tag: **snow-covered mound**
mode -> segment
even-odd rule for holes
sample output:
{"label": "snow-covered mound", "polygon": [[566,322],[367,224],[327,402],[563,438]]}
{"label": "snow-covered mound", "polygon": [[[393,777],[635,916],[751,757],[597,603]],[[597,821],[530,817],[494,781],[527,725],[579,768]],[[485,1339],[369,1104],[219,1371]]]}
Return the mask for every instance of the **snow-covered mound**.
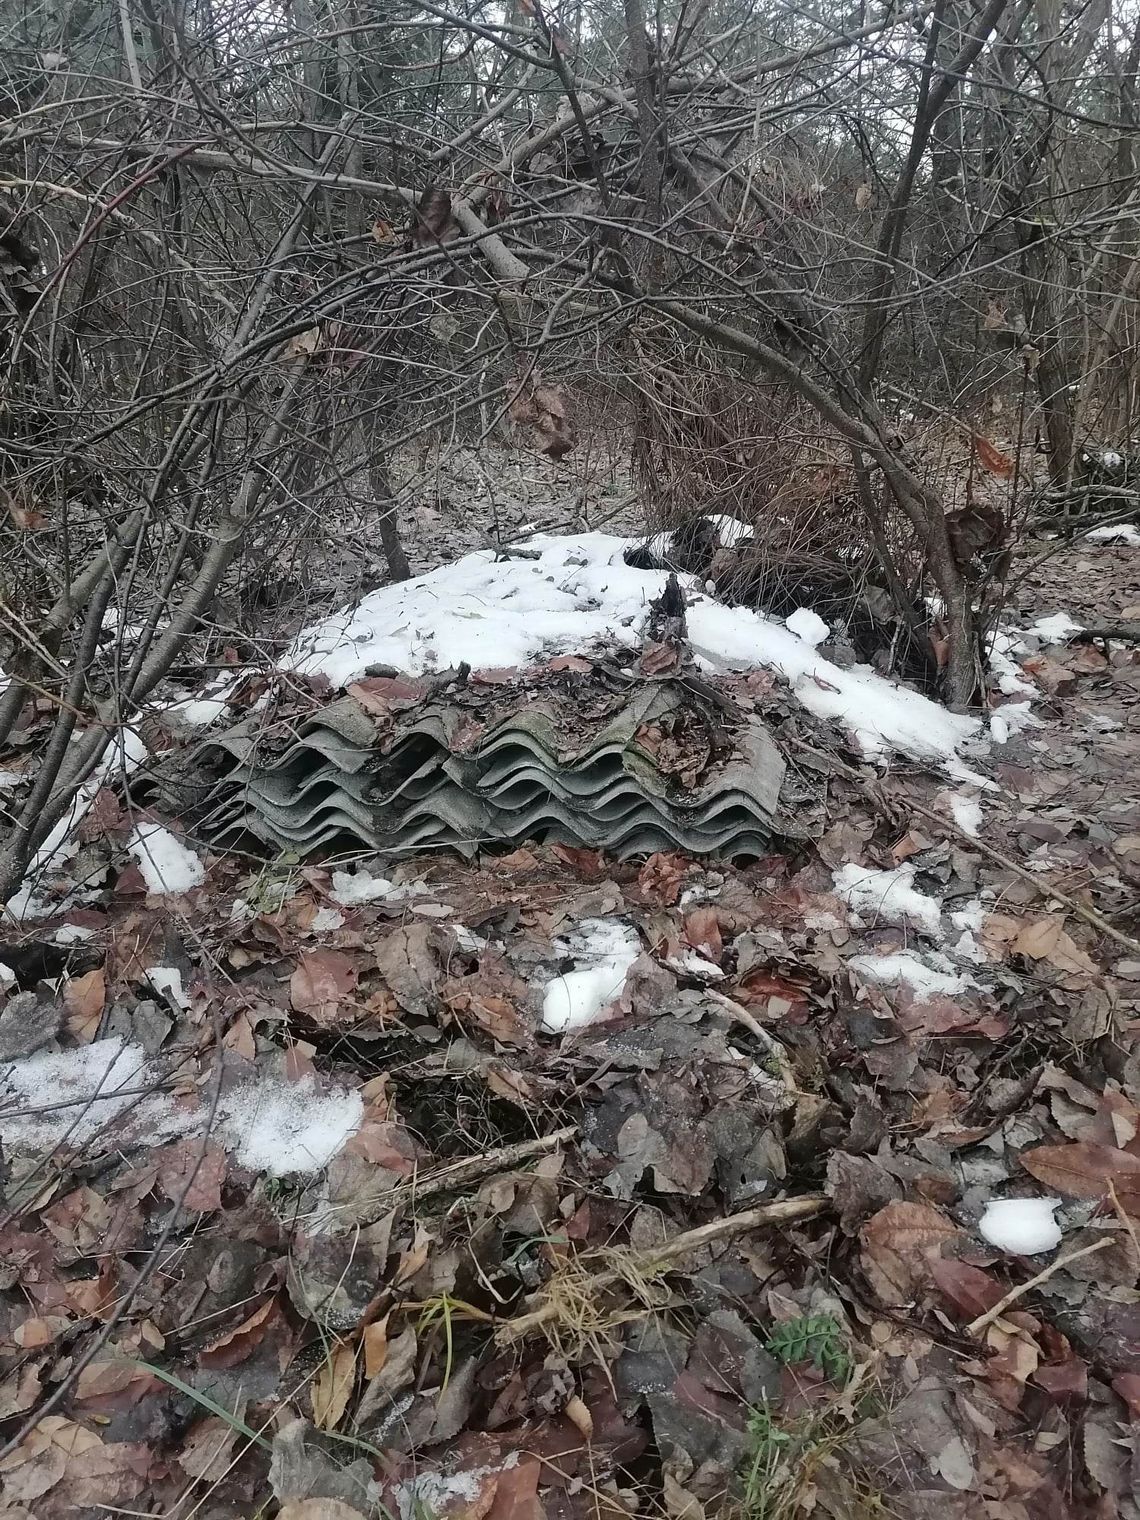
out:
{"label": "snow-covered mound", "polygon": [[[479,551],[421,577],[375,591],[353,609],[333,615],[304,630],[281,660],[282,668],[326,676],[335,686],[345,686],[379,664],[411,675],[466,664],[477,670],[521,667],[559,655],[582,653],[601,643],[640,644],[650,602],[662,593],[667,571],[632,568],[622,555],[640,541],[596,532],[569,536],[537,535],[498,559],[494,551]],[[936,762],[951,762],[982,729],[977,719],[949,712],[921,694],[883,679],[867,666],[841,670],[789,627],[744,608],[726,606],[705,593],[695,579],[682,577],[689,600],[688,627],[692,650],[708,669],[723,671],[767,667],[785,678],[803,706],[819,716],[844,722],[866,756],[881,757],[893,752]]]}

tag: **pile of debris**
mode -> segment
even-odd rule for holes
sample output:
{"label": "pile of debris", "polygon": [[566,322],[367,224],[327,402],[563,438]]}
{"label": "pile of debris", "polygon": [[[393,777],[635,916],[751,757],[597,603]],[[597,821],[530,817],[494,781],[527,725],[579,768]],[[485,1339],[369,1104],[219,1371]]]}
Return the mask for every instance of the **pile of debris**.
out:
{"label": "pile of debris", "polygon": [[[501,556],[488,550],[371,596],[299,634],[271,680],[235,681],[168,706],[160,721],[193,734],[193,741],[149,771],[134,796],[191,821],[221,846],[258,842],[300,857],[360,846],[397,857],[446,848],[471,859],[480,848],[512,848],[527,840],[603,849],[618,860],[672,850],[739,863],[765,854],[773,837],[805,832],[782,791],[787,767],[760,709],[768,699],[782,721],[791,711],[843,724],[855,753],[878,760],[899,753],[962,775],[982,725],[839,655],[825,621],[808,608],[795,608],[782,623],[717,599],[691,574],[677,575],[666,562],[637,563],[639,547],[653,558],[656,546],[602,534],[535,538]],[[709,522],[721,544],[748,531],[723,517]],[[671,586],[677,617],[665,606]]]}
{"label": "pile of debris", "polygon": [[268,723],[261,711],[209,739],[202,758],[215,781],[198,800],[197,816],[219,843],[240,843],[249,834],[274,849],[308,857],[320,850],[367,847],[397,857],[446,848],[471,859],[481,847],[513,847],[529,839],[606,849],[619,859],[671,850],[737,861],[760,856],[775,832],[785,763],[761,718],[732,704],[706,683],[644,678],[573,656],[499,683],[365,678],[341,698]]}

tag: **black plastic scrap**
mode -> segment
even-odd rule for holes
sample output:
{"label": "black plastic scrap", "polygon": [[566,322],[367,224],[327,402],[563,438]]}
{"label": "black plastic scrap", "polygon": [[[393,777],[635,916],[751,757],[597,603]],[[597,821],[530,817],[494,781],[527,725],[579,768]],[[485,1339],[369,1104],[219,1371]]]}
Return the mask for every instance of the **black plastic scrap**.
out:
{"label": "black plastic scrap", "polygon": [[706,766],[694,785],[683,785],[663,772],[643,738],[647,725],[667,726],[693,711],[685,683],[657,680],[635,686],[618,712],[605,717],[591,733],[568,740],[557,711],[544,710],[541,702],[491,721],[475,744],[455,745],[464,714],[444,699],[407,715],[396,725],[378,722],[349,695],[318,709],[294,728],[288,746],[273,755],[255,717],[211,739],[211,769],[219,776],[201,820],[214,838],[225,841],[246,834],[301,857],[348,841],[398,856],[444,847],[472,857],[480,848],[511,848],[525,841],[546,840],[603,849],[619,858],[673,849],[731,860],[762,855],[776,828],[785,763],[762,720],[742,711],[732,725],[730,755]]}

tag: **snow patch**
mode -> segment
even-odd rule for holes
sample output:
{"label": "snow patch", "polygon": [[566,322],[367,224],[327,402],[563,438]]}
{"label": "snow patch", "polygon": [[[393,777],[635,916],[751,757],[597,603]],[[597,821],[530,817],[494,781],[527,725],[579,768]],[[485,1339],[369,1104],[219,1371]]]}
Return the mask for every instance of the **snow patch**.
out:
{"label": "snow patch", "polygon": [[1064,643],[1076,634],[1082,632],[1084,626],[1072,620],[1066,612],[1059,612],[1048,617],[1040,618],[1027,628],[1026,632],[1050,643]]}
{"label": "snow patch", "polygon": [[[152,1092],[162,1077],[141,1047],[127,1043],[119,1036],[110,1036],[77,1049],[35,1055],[9,1063],[0,1079],[0,1136],[5,1147],[22,1152],[50,1151],[63,1142],[71,1146],[88,1145],[114,1124],[116,1146],[152,1147],[179,1135],[201,1133],[210,1109],[204,1095],[196,1111],[179,1107],[164,1093]],[[360,1092],[334,1088],[321,1092],[312,1075],[293,1083],[264,1075],[236,1086],[220,1097],[213,1136],[244,1166],[278,1177],[322,1170],[360,1126],[364,1111]]]}
{"label": "snow patch", "polygon": [[341,907],[350,907],[391,896],[394,884],[386,878],[372,876],[365,871],[349,872],[333,870],[330,897]]}
{"label": "snow patch", "polygon": [[1030,701],[1005,703],[991,712],[989,724],[992,741],[996,745],[1003,745],[1011,738],[1027,729],[1042,726],[1041,721],[1032,713]]}
{"label": "snow patch", "polygon": [[40,878],[48,872],[56,869],[78,852],[78,842],[70,837],[72,832],[88,810],[101,787],[114,775],[134,773],[147,757],[147,747],[140,734],[127,727],[115,737],[99,765],[79,791],[67,813],[55,826],[33,857],[22,885],[6,904],[7,915],[18,922],[47,917],[62,911],[80,895],[72,892],[61,901],[50,903],[38,897],[35,890]]}
{"label": "snow patch", "polygon": [[51,1149],[66,1140],[71,1145],[82,1146],[139,1102],[139,1089],[148,1085],[146,1052],[117,1036],[112,1036],[66,1052],[44,1052],[10,1062],[4,1073],[0,1131],[5,1146],[17,1150]]}
{"label": "snow patch", "polygon": [[689,950],[679,956],[668,958],[664,963],[672,970],[703,980],[720,980],[726,975],[720,967],[696,951]]}
{"label": "snow patch", "polygon": [[542,1032],[557,1034],[573,1032],[596,1022],[603,1010],[621,996],[628,972],[640,953],[640,941],[635,932],[618,919],[586,919],[575,931],[554,941],[555,948],[575,962],[573,969],[553,978],[546,986],[540,1023]]}
{"label": "snow patch", "polygon": [[1028,653],[1027,647],[1019,634],[997,628],[992,635],[988,657],[988,668],[1000,691],[1005,695],[1020,695],[1035,698],[1040,695],[1038,687],[1026,678],[1014,655]]}
{"label": "snow patch", "polygon": [[487,947],[489,942],[486,938],[475,933],[462,924],[457,922],[450,924],[459,948],[464,954],[475,955]]}
{"label": "snow patch", "polygon": [[863,979],[885,985],[907,984],[919,997],[937,995],[952,995],[963,991],[973,983],[964,975],[935,968],[912,951],[899,951],[883,955],[865,954],[853,957],[846,964]]}
{"label": "snow patch", "polygon": [[973,838],[978,836],[983,819],[982,807],[977,799],[956,793],[950,796],[949,801],[951,812],[957,826]]}
{"label": "snow patch", "polygon": [[86,940],[95,936],[96,930],[90,927],[74,924],[62,924],[52,932],[52,941],[57,945],[62,946]]}
{"label": "snow patch", "polygon": [[344,915],[334,908],[321,907],[316,913],[310,927],[313,933],[323,933],[335,931],[343,926],[345,922]]}
{"label": "snow patch", "polygon": [[1120,544],[1140,548],[1140,527],[1134,524],[1118,524],[1116,525],[1097,528],[1085,535],[1087,541],[1109,544]]}
{"label": "snow patch", "polygon": [[838,894],[856,914],[868,918],[873,922],[882,920],[913,929],[935,939],[942,938],[941,901],[914,889],[915,866],[905,863],[891,870],[871,870],[849,863],[833,873],[833,881]]}
{"label": "snow patch", "polygon": [[785,621],[786,627],[799,638],[813,647],[817,646],[830,635],[830,626],[810,608],[799,607]]}
{"label": "snow patch", "polygon": [[[554,655],[583,652],[600,642],[638,645],[650,602],[661,593],[667,572],[638,570],[624,564],[623,553],[640,541],[599,533],[566,536],[539,535],[527,541],[520,555],[497,561],[493,551],[479,551],[422,576],[374,591],[354,608],[325,619],[302,632],[281,660],[282,668],[326,676],[336,687],[349,684],[373,664],[386,664],[411,675],[466,663],[475,668],[517,668]],[[897,750],[917,759],[946,763],[981,732],[979,720],[950,712],[916,692],[889,682],[864,665],[841,671],[786,627],[745,608],[725,606],[706,596],[692,577],[682,577],[689,598],[688,623],[692,649],[708,669],[769,667],[785,677],[799,701],[816,715],[845,722],[865,755],[878,758]]]}
{"label": "snow patch", "polygon": [[721,545],[725,548],[733,548],[739,543],[752,539],[754,535],[752,527],[737,518],[722,514],[710,514],[708,520],[716,529]]}
{"label": "snow patch", "polygon": [[978,1226],[980,1234],[991,1245],[1010,1254],[1033,1255],[1052,1249],[1061,1242],[1062,1232],[1054,1217],[1054,1211],[1061,1201],[1047,1198],[1018,1198],[993,1201],[987,1204]]}
{"label": "snow patch", "polygon": [[377,900],[403,901],[427,891],[426,883],[419,881],[411,883],[396,884],[385,878],[371,876],[364,868],[353,872],[333,870],[330,898],[341,907],[351,907]]}
{"label": "snow patch", "polygon": [[182,895],[205,881],[205,870],[199,858],[169,830],[155,822],[142,822],[133,828],[126,848],[138,863],[149,895]]}
{"label": "snow patch", "polygon": [[880,759],[897,750],[914,758],[945,764],[981,732],[979,720],[951,712],[911,689],[892,684],[864,665],[841,670],[787,629],[746,608],[730,608],[706,599],[698,599],[687,612],[690,641],[694,651],[713,667],[748,668],[765,665],[784,677],[803,706],[819,718],[840,720],[849,730],[865,756]]}
{"label": "snow patch", "polygon": [[972,900],[963,908],[952,911],[950,915],[952,924],[960,930],[977,932],[981,930],[990,911],[989,907],[980,899],[976,898]]}
{"label": "snow patch", "polygon": [[181,971],[177,968],[164,966],[147,967],[146,974],[155,992],[160,996],[168,996],[173,1005],[182,1010],[187,1010],[191,1006],[184,989]]}
{"label": "snow patch", "polygon": [[421,1520],[422,1516],[447,1515],[457,1509],[462,1512],[468,1511],[480,1496],[489,1479],[518,1465],[519,1452],[511,1452],[497,1465],[478,1466],[448,1474],[441,1472],[422,1472],[395,1485],[393,1496],[398,1520]]}
{"label": "snow patch", "polygon": [[363,1100],[359,1092],[344,1089],[321,1093],[311,1075],[295,1083],[265,1078],[236,1088],[219,1101],[219,1114],[224,1124],[223,1141],[242,1166],[277,1177],[322,1171],[359,1128],[363,1115]]}

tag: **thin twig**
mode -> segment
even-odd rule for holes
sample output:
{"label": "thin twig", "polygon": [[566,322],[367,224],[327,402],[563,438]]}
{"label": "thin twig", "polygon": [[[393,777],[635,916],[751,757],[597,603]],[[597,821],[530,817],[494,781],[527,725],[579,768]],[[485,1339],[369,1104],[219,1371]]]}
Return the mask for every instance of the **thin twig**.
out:
{"label": "thin twig", "polygon": [[[1044,898],[1055,900],[1104,934],[1135,954],[1140,954],[1140,941],[1118,929],[1099,913],[1063,891],[1045,882],[1005,854],[967,830],[950,818],[908,797],[898,801],[897,806],[914,811],[946,830],[953,832],[965,847],[974,849],[1015,874]],[[823,757],[849,779],[858,784],[874,807],[892,822],[896,821],[885,799],[877,789],[877,785],[834,755],[829,754]],[[821,752],[805,741],[794,739],[792,743],[819,757]]]}
{"label": "thin twig", "polygon": [[[592,1301],[609,1289],[636,1276],[651,1276],[694,1251],[709,1244],[773,1224],[786,1224],[818,1215],[831,1204],[824,1195],[807,1195],[780,1201],[721,1218],[677,1235],[662,1245],[642,1250],[622,1249],[598,1253],[595,1258],[604,1267],[595,1273],[588,1273],[589,1254],[571,1261],[570,1267],[586,1268]],[[550,1294],[550,1284],[536,1296],[537,1307],[503,1323],[495,1336],[499,1344],[513,1344],[557,1319],[561,1311],[559,1298]]]}
{"label": "thin twig", "polygon": [[1118,929],[1100,913],[1059,889],[1044,882],[1027,869],[997,849],[969,832],[955,821],[909,798],[906,805],[926,818],[954,832],[966,846],[977,850],[1033,887],[1043,897],[1055,900],[1104,934],[1135,954],[1140,954],[1140,941]]}
{"label": "thin twig", "polygon": [[577,1135],[578,1127],[572,1124],[549,1135],[484,1152],[436,1169],[393,1190],[394,1196],[411,1195],[418,1201],[460,1188],[475,1180],[509,1170],[521,1161],[552,1150]]}
{"label": "thin twig", "polygon": [[1113,1243],[1109,1236],[1080,1249],[1062,1255],[1047,1267],[1022,1284],[1009,1291],[990,1309],[966,1325],[966,1334],[976,1335],[998,1319],[1011,1305],[1048,1280],[1071,1263],[1100,1251]]}

